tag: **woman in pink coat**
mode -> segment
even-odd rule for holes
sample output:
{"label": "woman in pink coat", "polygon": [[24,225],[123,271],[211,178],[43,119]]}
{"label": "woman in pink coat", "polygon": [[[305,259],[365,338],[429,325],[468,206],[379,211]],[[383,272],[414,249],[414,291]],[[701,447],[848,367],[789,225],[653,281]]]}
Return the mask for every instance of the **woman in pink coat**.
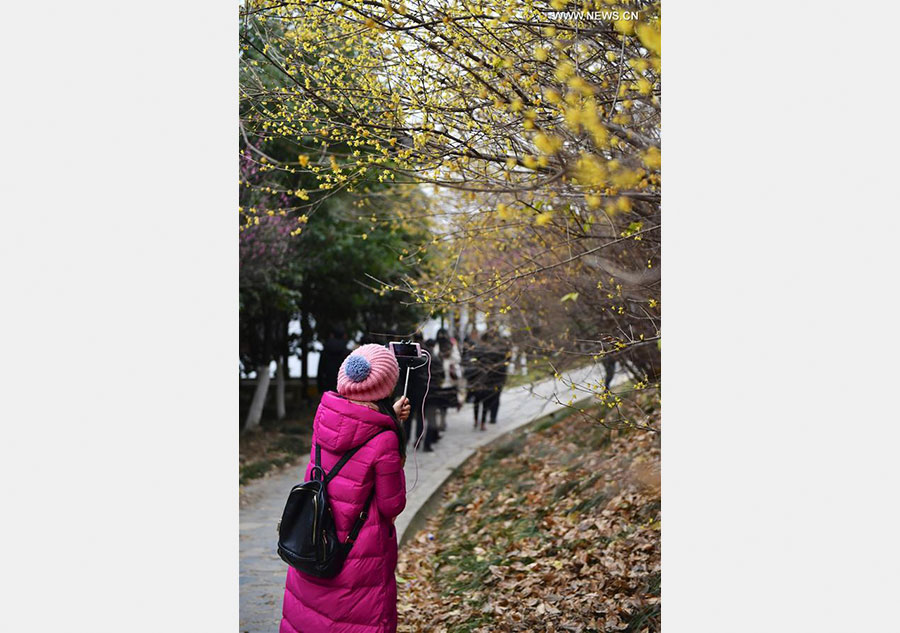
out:
{"label": "woman in pink coat", "polygon": [[328,391],[323,395],[314,420],[311,459],[306,471],[308,482],[315,457],[315,445],[320,444],[322,465],[327,473],[349,449],[365,443],[328,485],[327,491],[339,538],[344,541],[374,486],[375,494],[366,519],[340,573],[331,579],[315,578],[289,567],[287,574],[280,633],[394,633],[397,628],[396,588],[397,538],[393,520],[405,508],[406,494],[403,466],[405,461],[402,422],[409,415],[410,405],[405,397],[390,405],[389,398],[397,383],[399,368],[393,353],[383,346],[371,344],[361,346],[345,359],[338,373],[338,393]]}

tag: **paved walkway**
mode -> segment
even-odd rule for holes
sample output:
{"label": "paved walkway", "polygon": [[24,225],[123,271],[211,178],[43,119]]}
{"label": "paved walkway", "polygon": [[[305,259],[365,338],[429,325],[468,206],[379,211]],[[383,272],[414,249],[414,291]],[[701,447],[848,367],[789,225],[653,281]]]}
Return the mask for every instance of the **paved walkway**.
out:
{"label": "paved walkway", "polygon": [[[301,467],[289,468],[278,474],[244,486],[245,503],[240,511],[240,631],[244,633],[277,633],[280,616],[286,566],[275,553],[276,537],[275,528],[290,488],[302,479],[305,465]],[[417,511],[441,485],[448,475],[477,449],[500,435],[525,424],[538,417],[562,408],[551,399],[555,393],[562,402],[568,401],[571,391],[561,383],[551,379],[534,385],[507,389],[502,396],[497,425],[488,424],[485,432],[473,430],[472,405],[464,405],[460,412],[448,412],[448,428],[433,453],[409,452],[406,467],[408,496],[406,508],[396,521],[397,533],[402,535]],[[599,365],[563,373],[566,380],[602,382],[603,372]]]}

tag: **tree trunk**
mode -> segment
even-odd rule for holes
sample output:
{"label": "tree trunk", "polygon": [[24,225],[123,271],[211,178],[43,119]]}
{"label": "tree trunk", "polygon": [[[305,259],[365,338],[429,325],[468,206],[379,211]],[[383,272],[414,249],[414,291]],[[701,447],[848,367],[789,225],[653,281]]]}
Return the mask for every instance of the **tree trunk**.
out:
{"label": "tree trunk", "polygon": [[280,421],[286,417],[285,396],[285,386],[286,382],[285,377],[287,363],[284,355],[278,357],[278,366],[276,372],[276,398],[277,420]]}
{"label": "tree trunk", "polygon": [[449,314],[448,323],[448,332],[451,337],[459,339],[456,326],[457,322],[456,317],[456,312],[452,309]]}
{"label": "tree trunk", "polygon": [[301,369],[302,401],[307,404],[310,398],[309,393],[308,353],[311,341],[311,328],[308,311],[302,309],[300,323],[300,347],[299,352]]}
{"label": "tree trunk", "polygon": [[244,433],[249,432],[259,427],[260,422],[270,382],[270,376],[268,364],[261,365],[256,368],[257,378],[257,382],[253,397],[244,427]]}

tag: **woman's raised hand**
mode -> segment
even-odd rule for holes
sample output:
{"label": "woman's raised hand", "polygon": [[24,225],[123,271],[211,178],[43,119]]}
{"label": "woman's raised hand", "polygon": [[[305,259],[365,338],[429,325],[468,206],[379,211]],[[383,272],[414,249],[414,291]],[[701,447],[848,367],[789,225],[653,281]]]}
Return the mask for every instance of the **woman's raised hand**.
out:
{"label": "woman's raised hand", "polygon": [[403,422],[409,417],[411,410],[411,405],[409,399],[405,396],[403,396],[394,403],[393,408],[399,420]]}

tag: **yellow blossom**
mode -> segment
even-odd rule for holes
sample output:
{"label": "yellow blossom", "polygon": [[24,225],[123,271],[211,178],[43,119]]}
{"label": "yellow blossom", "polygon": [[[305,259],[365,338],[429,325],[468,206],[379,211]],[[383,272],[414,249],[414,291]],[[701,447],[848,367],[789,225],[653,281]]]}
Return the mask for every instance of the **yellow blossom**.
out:
{"label": "yellow blossom", "polygon": [[536,226],[543,226],[547,224],[551,221],[553,214],[549,211],[543,212],[537,215],[534,222]]}
{"label": "yellow blossom", "polygon": [[627,20],[621,19],[614,22],[614,28],[620,33],[624,35],[632,35],[634,32],[634,22],[631,20]]}
{"label": "yellow blossom", "polygon": [[542,152],[546,154],[556,154],[562,146],[562,140],[558,137],[541,132],[536,134],[534,140],[535,146]]}
{"label": "yellow blossom", "polygon": [[574,75],[574,66],[570,63],[566,61],[561,61],[558,65],[555,72],[555,76],[559,81],[564,82]]}
{"label": "yellow blossom", "polygon": [[651,25],[646,23],[640,23],[635,28],[638,37],[645,48],[657,55],[661,55],[661,38],[660,31],[655,28]]}
{"label": "yellow blossom", "polygon": [[643,155],[643,161],[646,166],[651,169],[658,170],[661,166],[661,153],[659,148],[655,147],[650,147]]}
{"label": "yellow blossom", "polygon": [[601,187],[605,185],[608,175],[608,171],[605,165],[594,155],[583,153],[576,163],[575,171],[575,175],[579,183],[588,186]]}
{"label": "yellow blossom", "polygon": [[629,60],[629,64],[636,72],[641,73],[646,72],[649,67],[649,61],[644,58],[634,58]]}
{"label": "yellow blossom", "polygon": [[590,194],[585,196],[585,200],[589,208],[594,209],[599,208],[602,204],[602,196],[594,194]]}

